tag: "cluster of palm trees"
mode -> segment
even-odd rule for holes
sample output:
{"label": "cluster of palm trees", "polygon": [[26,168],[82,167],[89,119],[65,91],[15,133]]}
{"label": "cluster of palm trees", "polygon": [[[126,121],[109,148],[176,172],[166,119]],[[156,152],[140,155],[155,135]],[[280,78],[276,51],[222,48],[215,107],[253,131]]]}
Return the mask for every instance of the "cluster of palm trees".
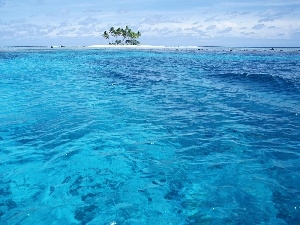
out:
{"label": "cluster of palm trees", "polygon": [[133,32],[127,25],[124,30],[123,28],[118,28],[116,29],[113,27],[110,28],[109,31],[105,31],[102,36],[109,41],[110,37],[113,37],[115,40],[111,42],[108,43],[111,45],[125,45],[123,44],[130,45],[138,45],[141,43],[137,40],[141,35],[142,34],[138,31],[139,32]]}

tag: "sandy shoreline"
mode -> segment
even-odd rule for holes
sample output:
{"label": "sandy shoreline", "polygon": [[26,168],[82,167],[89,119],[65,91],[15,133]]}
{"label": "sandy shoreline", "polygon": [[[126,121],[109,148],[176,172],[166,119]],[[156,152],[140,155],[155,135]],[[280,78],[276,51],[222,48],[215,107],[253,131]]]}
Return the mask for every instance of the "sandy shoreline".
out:
{"label": "sandy shoreline", "polygon": [[87,48],[96,49],[147,49],[152,50],[150,49],[156,50],[154,49],[161,50],[195,50],[216,51],[276,51],[300,51],[300,48],[279,47],[235,47],[215,46],[177,46],[149,45],[92,45],[88,46],[84,46]]}
{"label": "sandy shoreline", "polygon": [[121,48],[130,49],[197,49],[200,47],[196,46],[163,46],[145,45],[91,45],[86,47],[91,48],[118,48],[123,49]]}

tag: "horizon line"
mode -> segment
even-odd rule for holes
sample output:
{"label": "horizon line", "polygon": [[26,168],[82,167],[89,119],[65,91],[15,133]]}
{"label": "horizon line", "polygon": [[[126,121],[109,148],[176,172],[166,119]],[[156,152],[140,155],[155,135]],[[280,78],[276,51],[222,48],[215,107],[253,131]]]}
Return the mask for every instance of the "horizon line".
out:
{"label": "horizon line", "polygon": [[56,48],[81,47],[95,47],[99,46],[104,47],[120,47],[124,46],[129,47],[175,47],[173,48],[180,47],[185,47],[214,48],[275,48],[300,48],[300,46],[296,47],[282,46],[236,46],[208,45],[172,45],[168,46],[164,45],[9,45],[5,46],[0,46],[0,48],[4,47],[8,47],[22,48],[20,47],[29,48],[35,48],[33,47],[44,48],[51,47],[51,46]]}

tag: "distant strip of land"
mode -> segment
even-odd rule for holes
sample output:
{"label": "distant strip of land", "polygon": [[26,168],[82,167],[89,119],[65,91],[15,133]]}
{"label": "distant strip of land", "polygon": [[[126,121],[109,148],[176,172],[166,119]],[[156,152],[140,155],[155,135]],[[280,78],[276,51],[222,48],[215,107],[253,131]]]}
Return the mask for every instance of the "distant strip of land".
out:
{"label": "distant strip of land", "polygon": [[86,47],[93,48],[125,48],[142,49],[197,49],[200,47],[196,46],[163,46],[145,45],[91,45]]}

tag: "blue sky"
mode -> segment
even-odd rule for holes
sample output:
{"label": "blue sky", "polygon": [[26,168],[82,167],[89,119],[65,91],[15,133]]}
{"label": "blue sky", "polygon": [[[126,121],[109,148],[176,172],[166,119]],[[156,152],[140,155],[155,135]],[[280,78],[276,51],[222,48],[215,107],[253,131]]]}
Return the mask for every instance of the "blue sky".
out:
{"label": "blue sky", "polygon": [[194,45],[251,46],[261,47],[266,46],[300,47],[300,0],[253,0],[249,1],[235,0],[228,1],[224,0],[74,0],[70,1],[60,0],[0,0],[0,46],[23,45],[81,45],[104,44],[108,43],[101,36],[103,32],[111,27],[123,27],[127,25],[133,29],[142,33],[140,40],[142,44],[161,45]]}

